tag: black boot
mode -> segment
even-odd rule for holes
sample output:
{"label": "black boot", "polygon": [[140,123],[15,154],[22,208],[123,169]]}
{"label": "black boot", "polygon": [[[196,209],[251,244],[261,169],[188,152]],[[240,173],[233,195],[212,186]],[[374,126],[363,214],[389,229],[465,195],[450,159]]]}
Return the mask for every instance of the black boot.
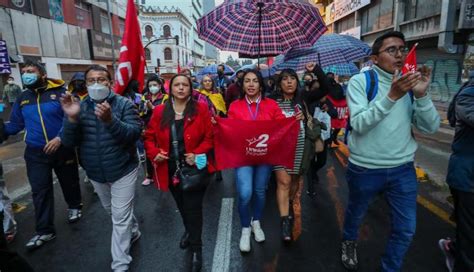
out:
{"label": "black boot", "polygon": [[180,246],[181,249],[186,249],[189,245],[190,244],[189,239],[189,233],[186,231],[185,231],[182,236],[180,242],[179,246]]}
{"label": "black boot", "polygon": [[192,258],[192,272],[197,272],[201,271],[202,265],[202,251],[200,248],[199,250],[193,251]]}
{"label": "black boot", "polygon": [[281,217],[281,236],[283,241],[286,242],[291,242],[292,240],[292,227],[291,220],[289,216],[285,216]]}

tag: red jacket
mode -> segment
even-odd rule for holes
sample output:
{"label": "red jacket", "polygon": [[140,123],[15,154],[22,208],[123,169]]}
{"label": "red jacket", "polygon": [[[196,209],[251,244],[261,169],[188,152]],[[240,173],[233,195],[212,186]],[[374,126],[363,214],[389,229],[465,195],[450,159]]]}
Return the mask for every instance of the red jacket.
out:
{"label": "red jacket", "polygon": [[331,97],[328,94],[327,98],[333,105],[338,114],[337,118],[331,118],[331,127],[334,128],[346,128],[347,122],[348,116],[349,118],[349,111],[346,99],[344,98],[345,99],[336,100]]}
{"label": "red jacket", "polygon": [[[258,113],[255,120],[265,120],[284,119],[285,116],[275,100],[268,98],[263,98],[260,103]],[[247,120],[253,120],[250,112],[248,106],[246,99],[242,98],[235,101],[231,103],[228,114],[228,118],[232,119]],[[250,106],[253,115],[256,113],[256,103],[252,103]]]}
{"label": "red jacket", "polygon": [[[208,154],[208,171],[212,173],[215,169],[209,159],[209,154],[213,147],[213,133],[210,115],[207,106],[201,103],[197,103],[197,112],[195,116],[191,118],[186,117],[184,124],[184,141],[186,153],[203,154]],[[147,156],[152,162],[160,151],[164,151],[170,154],[170,127],[162,128],[160,124],[164,111],[165,105],[160,105],[154,109],[154,111],[144,135],[144,143]],[[155,184],[159,190],[168,191],[169,180],[168,167],[168,160],[162,162],[156,163],[156,174],[154,178]]]}

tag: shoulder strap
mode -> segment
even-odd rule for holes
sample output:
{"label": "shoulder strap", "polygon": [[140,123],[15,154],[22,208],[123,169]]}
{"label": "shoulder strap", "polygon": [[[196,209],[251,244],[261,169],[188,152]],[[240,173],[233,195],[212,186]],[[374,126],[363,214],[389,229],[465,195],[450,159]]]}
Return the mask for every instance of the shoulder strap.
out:
{"label": "shoulder strap", "polygon": [[171,123],[171,130],[172,142],[173,150],[176,160],[176,164],[179,170],[179,157],[178,142],[178,138],[175,123],[174,119]]}
{"label": "shoulder strap", "polygon": [[378,77],[375,71],[371,69],[364,72],[366,79],[366,93],[368,101],[369,102],[373,100],[377,94],[378,90]]}

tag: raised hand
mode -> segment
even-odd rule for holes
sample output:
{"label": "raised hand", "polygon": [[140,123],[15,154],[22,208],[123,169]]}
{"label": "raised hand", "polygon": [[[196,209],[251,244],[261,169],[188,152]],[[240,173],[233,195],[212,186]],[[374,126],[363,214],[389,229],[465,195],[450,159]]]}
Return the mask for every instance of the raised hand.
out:
{"label": "raised hand", "polygon": [[106,101],[102,102],[104,103],[96,104],[95,113],[95,115],[102,121],[106,123],[108,123],[112,121],[112,115],[111,108],[110,104]]}
{"label": "raised hand", "polygon": [[76,122],[80,112],[80,104],[79,100],[72,95],[68,93],[65,94],[64,93],[60,99],[60,102],[63,110],[66,115],[71,122]]}
{"label": "raised hand", "polygon": [[416,85],[412,89],[415,97],[418,98],[425,96],[431,81],[431,75],[432,69],[428,67],[423,65],[423,66],[418,68],[417,70],[420,74],[421,75],[420,79]]}
{"label": "raised hand", "polygon": [[418,82],[421,78],[421,74],[418,72],[409,72],[405,74],[400,77],[400,71],[396,70],[393,76],[391,88],[388,95],[390,99],[395,100],[395,101],[399,99],[405,95],[408,91],[413,89],[418,83]]}

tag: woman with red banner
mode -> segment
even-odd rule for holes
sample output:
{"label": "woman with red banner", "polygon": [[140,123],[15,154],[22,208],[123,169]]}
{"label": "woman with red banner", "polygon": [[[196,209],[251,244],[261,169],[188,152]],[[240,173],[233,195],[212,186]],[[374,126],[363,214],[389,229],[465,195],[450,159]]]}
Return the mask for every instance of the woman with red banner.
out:
{"label": "woman with red banner", "polygon": [[[326,95],[328,91],[326,78],[321,68],[313,63],[308,63],[306,69],[310,72],[314,72],[319,80],[320,86],[319,90],[302,91],[300,87],[297,73],[291,69],[284,69],[280,74],[276,83],[276,92],[275,99],[286,117],[290,117],[295,116],[300,122],[300,129],[297,142],[293,169],[288,169],[282,166],[274,166],[277,183],[277,201],[281,219],[281,237],[284,242],[290,242],[297,237],[293,237],[293,227],[294,215],[299,216],[300,202],[301,188],[303,184],[303,178],[310,164],[309,160],[314,159],[314,153],[309,153],[304,156],[305,149],[310,149],[311,147],[305,146],[306,124],[308,110],[307,105],[319,100]],[[295,213],[293,216],[290,212],[290,206]],[[300,235],[296,231],[295,236]],[[296,220],[300,223],[300,219]]]}
{"label": "woman with red banner", "polygon": [[170,190],[176,202],[185,226],[185,231],[180,242],[180,247],[184,249],[190,247],[192,251],[192,271],[200,271],[202,264],[202,228],[203,222],[202,213],[202,204],[206,189],[189,191],[184,191],[180,183],[184,182],[179,177],[180,169],[192,167],[203,169],[207,166],[208,172],[213,172],[213,166],[207,162],[207,155],[213,148],[213,137],[211,120],[207,106],[192,99],[192,82],[190,78],[184,75],[175,75],[170,82],[170,98],[162,105],[157,106],[154,111],[145,134],[145,147],[148,158],[154,161],[156,172],[154,179],[159,190],[166,191]]}
{"label": "woman with red banner", "polygon": [[[239,200],[238,207],[242,228],[242,232],[239,245],[241,252],[249,252],[251,248],[250,243],[251,232],[254,232],[254,237],[257,242],[262,242],[266,239],[260,224],[261,219],[265,202],[267,182],[271,173],[272,166],[268,165],[250,165],[236,168],[236,186]],[[260,72],[253,70],[249,70],[244,73],[241,86],[241,98],[233,102],[230,106],[228,117],[229,119],[250,120],[272,120],[285,118],[277,104],[273,99],[265,98],[264,91],[264,82]],[[254,203],[252,213],[250,213],[250,203]]]}

